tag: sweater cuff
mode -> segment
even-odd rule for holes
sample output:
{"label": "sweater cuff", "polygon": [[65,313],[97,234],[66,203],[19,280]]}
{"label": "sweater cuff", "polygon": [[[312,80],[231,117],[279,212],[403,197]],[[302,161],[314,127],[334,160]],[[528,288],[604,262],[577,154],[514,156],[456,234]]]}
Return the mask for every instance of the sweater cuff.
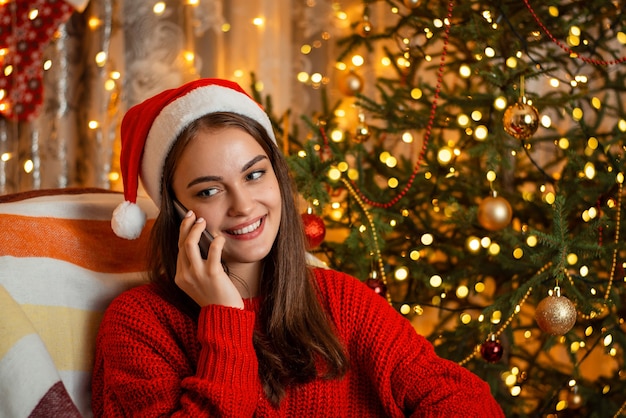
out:
{"label": "sweater cuff", "polygon": [[253,334],[256,314],[251,311],[217,305],[208,305],[201,309],[198,326],[198,338],[202,348],[199,356],[197,372],[198,376],[204,379],[217,380],[224,384],[236,386],[248,386],[258,378],[258,362],[253,345]]}

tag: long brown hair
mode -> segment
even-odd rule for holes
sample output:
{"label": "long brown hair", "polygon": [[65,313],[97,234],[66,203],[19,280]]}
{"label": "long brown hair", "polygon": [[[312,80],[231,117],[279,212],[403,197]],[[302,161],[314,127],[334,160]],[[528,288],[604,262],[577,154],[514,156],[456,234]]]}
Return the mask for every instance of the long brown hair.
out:
{"label": "long brown hair", "polygon": [[[259,362],[259,374],[266,396],[277,406],[285,394],[286,387],[311,381],[318,377],[336,378],[344,375],[348,368],[348,358],[319,299],[313,274],[307,266],[305,255],[306,249],[301,217],[296,206],[293,182],[285,159],[278,148],[261,125],[251,118],[229,112],[219,112],[207,115],[191,123],[180,135],[166,159],[162,178],[160,212],[152,230],[150,260],[150,279],[161,289],[163,296],[195,319],[199,311],[198,305],[175,284],[174,280],[178,250],[179,220],[173,208],[174,193],[171,185],[177,162],[189,140],[202,131],[214,131],[230,127],[239,128],[251,135],[261,145],[268,156],[276,175],[281,192],[282,212],[278,234],[271,250],[264,262],[264,267],[260,283],[259,295],[263,301],[259,313],[260,331],[255,331],[253,342]],[[322,361],[325,367],[318,367],[317,361]],[[324,371],[322,376],[318,376],[318,370]]]}

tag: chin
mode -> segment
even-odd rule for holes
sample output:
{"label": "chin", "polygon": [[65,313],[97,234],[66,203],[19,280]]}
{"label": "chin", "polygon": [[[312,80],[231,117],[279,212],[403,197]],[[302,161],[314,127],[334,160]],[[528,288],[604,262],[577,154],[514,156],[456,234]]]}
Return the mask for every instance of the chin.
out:
{"label": "chin", "polygon": [[233,254],[223,254],[224,261],[228,262],[245,263],[253,263],[263,261],[267,256],[270,253],[271,247],[265,248],[261,248],[257,245],[256,247],[247,249],[244,251],[238,251],[233,257]]}

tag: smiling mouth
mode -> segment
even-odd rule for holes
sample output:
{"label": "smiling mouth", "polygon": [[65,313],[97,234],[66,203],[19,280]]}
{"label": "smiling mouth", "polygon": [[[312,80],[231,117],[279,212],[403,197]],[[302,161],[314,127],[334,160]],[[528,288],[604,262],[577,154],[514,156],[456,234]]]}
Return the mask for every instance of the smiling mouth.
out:
{"label": "smiling mouth", "polygon": [[260,218],[259,220],[245,227],[240,229],[230,230],[226,231],[230,234],[235,235],[241,235],[253,232],[254,231],[260,227],[262,221]]}

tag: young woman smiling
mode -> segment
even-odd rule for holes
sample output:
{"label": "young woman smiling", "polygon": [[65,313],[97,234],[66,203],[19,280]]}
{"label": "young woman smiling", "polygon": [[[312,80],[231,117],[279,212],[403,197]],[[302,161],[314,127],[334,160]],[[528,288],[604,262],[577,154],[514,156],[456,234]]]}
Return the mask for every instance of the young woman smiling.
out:
{"label": "young woman smiling", "polygon": [[[132,239],[140,233],[145,219],[135,204],[139,175],[145,189],[161,210],[152,229],[150,284],[132,289],[117,297],[106,311],[99,331],[93,382],[93,408],[95,416],[157,416],[300,417],[304,416],[347,417],[409,416],[422,417],[503,417],[486,384],[464,368],[436,356],[431,345],[414,331],[409,322],[357,279],[333,270],[308,265],[303,229],[287,165],[278,148],[268,116],[237,84],[221,79],[201,79],[164,92],[130,109],[122,125],[122,148],[121,163],[126,201],[114,212],[112,226],[118,235]],[[205,229],[213,236],[205,260],[198,246]],[[180,217],[174,207],[177,202],[187,209]]]}

